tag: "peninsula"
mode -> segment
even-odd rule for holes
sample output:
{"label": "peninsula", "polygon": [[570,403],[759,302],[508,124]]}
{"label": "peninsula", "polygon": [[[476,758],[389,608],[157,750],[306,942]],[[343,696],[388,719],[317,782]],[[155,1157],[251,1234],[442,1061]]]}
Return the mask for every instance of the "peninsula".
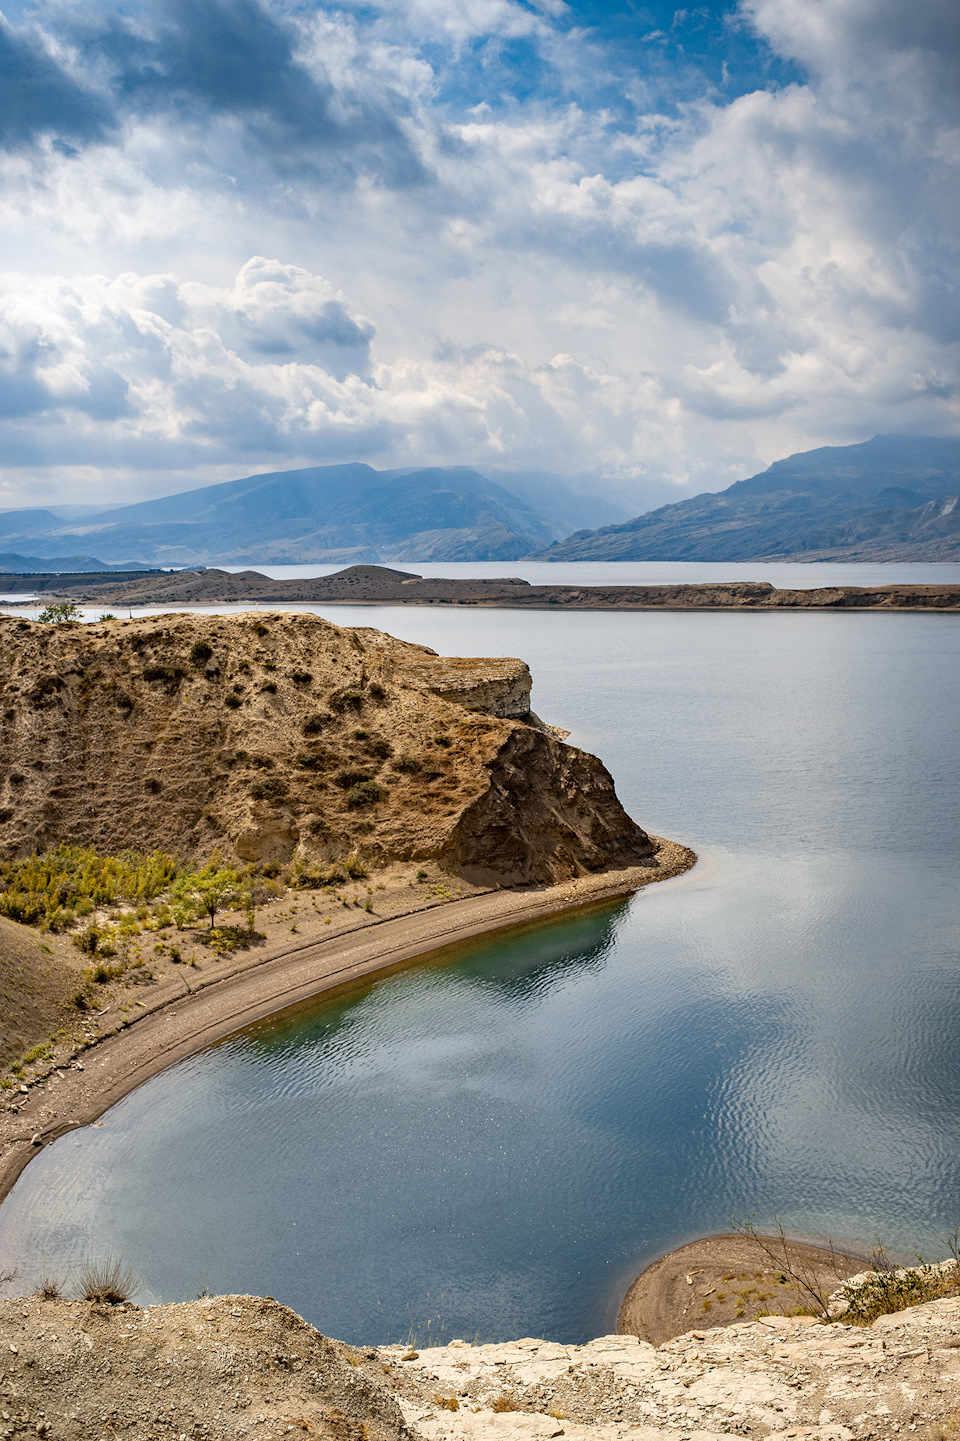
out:
{"label": "peninsula", "polygon": [[33,1154],[72,1126],[88,1122],[149,1076],[258,1016],[490,930],[539,921],[558,911],[611,899],[686,870],[697,858],[686,847],[648,834],[622,808],[607,768],[531,711],[531,673],[521,659],[450,658],[368,628],[343,629],[310,614],[248,612],[240,616],[176,615],[78,626],[0,617],[6,676],[0,755],[0,861],[12,862],[65,844],[111,855],[159,852],[194,866],[227,864],[243,869],[257,928],[232,916],[242,943],[225,951],[213,925],[182,928],[166,909],[125,902],[128,964],[101,967],[78,1009],[76,998],[91,957],[73,944],[96,915],[58,912],[43,939],[16,919],[32,909],[8,879],[1,901],[0,962],[8,1024],[0,1038],[0,1057],[9,1067],[0,1119],[0,1200]]}
{"label": "peninsula", "polygon": [[213,568],[194,571],[144,572],[120,580],[116,572],[65,574],[21,574],[1,577],[5,594],[119,607],[247,604],[350,604],[516,608],[543,610],[874,610],[957,612],[960,608],[960,585],[919,585],[902,583],[873,587],[827,586],[810,589],[778,589],[763,581],[638,585],[532,584],[520,578],[474,579],[423,578],[417,574],[375,565],[355,565],[330,575],[304,579],[275,580],[251,570],[232,573]]}

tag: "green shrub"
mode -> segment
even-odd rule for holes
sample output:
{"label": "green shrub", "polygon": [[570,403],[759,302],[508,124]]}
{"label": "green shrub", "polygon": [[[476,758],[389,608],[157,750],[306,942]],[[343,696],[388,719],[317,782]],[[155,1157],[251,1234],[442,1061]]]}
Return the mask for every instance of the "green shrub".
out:
{"label": "green shrub", "polygon": [[65,602],[48,604],[40,613],[38,619],[42,624],[79,624],[82,620],[82,611],[76,604]]}
{"label": "green shrub", "polygon": [[343,864],[344,869],[347,875],[352,879],[361,879],[369,876],[369,869],[361,858],[358,851],[354,850],[348,854]]}
{"label": "green shrub", "polygon": [[131,851],[115,856],[100,856],[94,848],[61,845],[41,855],[0,863],[0,914],[29,925],[44,925],[52,929],[63,929],[73,921],[73,913],[127,902],[150,901],[168,887],[177,875],[178,867],[173,858],[159,851],[149,856]]}
{"label": "green shrub", "polygon": [[213,655],[213,650],[210,644],[205,640],[201,639],[194,643],[190,651],[190,659],[197,664],[202,664],[209,660]]}
{"label": "green shrub", "polygon": [[422,763],[414,757],[407,755],[402,755],[393,760],[392,765],[392,769],[398,772],[410,774],[416,774],[422,770]]}
{"label": "green shrub", "polygon": [[349,808],[359,808],[374,804],[386,798],[389,793],[386,787],[373,780],[364,780],[352,786],[347,793],[346,802]]}
{"label": "green shrub", "polygon": [[393,753],[393,747],[386,739],[379,737],[375,737],[366,748],[370,755],[382,759],[388,759]]}

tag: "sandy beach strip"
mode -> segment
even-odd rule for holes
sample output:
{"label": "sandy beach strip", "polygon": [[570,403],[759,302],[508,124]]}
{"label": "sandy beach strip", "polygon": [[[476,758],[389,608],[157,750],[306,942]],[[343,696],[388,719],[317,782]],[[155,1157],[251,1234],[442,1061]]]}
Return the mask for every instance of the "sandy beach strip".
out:
{"label": "sandy beach strip", "polygon": [[118,1028],[32,1088],[17,1112],[0,1117],[0,1202],[4,1199],[28,1163],[48,1144],[73,1129],[90,1123],[145,1081],[240,1028],[287,1007],[371,975],[386,972],[487,933],[537,923],[576,909],[627,896],[646,885],[676,877],[695,863],[696,855],[683,845],[660,839],[655,865],[599,873],[551,886],[487,891],[373,923],[358,916],[355,930],[240,957],[190,990],[186,975],[179,977],[183,987],[166,986],[149,1008],[121,1019]]}

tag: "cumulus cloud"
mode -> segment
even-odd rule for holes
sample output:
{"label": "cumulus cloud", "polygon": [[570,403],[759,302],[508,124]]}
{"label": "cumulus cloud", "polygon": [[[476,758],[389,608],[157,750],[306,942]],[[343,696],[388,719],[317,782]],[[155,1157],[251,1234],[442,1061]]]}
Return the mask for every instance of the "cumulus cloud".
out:
{"label": "cumulus cloud", "polygon": [[740,81],[727,89],[675,64],[676,95],[667,94],[669,35],[626,51],[580,18],[575,3],[530,6],[499,0],[289,7],[273,0],[161,0],[120,8],[102,4],[41,8],[30,25],[0,27],[0,60],[19,85],[0,142],[0,208],[12,256],[0,306],[0,408],[9,486],[61,467],[209,475],[349,456],[381,463],[494,463],[633,478],[667,480],[687,489],[724,484],[791,450],[864,438],[879,429],[955,433],[958,357],[956,13],[938,1],[744,0],[724,44],[740,47]]}

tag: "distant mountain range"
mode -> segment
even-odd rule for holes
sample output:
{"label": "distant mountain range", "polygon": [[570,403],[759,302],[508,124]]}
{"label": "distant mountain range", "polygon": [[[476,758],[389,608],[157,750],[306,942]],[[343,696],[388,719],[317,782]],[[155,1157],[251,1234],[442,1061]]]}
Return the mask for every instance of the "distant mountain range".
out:
{"label": "distant mountain range", "polygon": [[824,448],[790,457],[720,493],[707,493],[627,519],[624,510],[601,496],[580,494],[549,474],[502,472],[496,480],[468,467],[378,471],[360,462],[256,475],[132,505],[95,508],[78,506],[0,511],[0,569],[79,571],[103,568],[195,567],[204,565],[335,564],[542,560],[732,561],[737,560],[960,560],[960,440],[879,436],[860,445]]}
{"label": "distant mountain range", "polygon": [[878,436],[862,444],[818,449],[789,457],[719,493],[707,493],[648,512],[625,523],[579,531],[530,558],[553,561],[732,561],[765,560],[820,561],[960,561],[960,439]]}
{"label": "distant mountain range", "polygon": [[602,499],[573,493],[557,477],[510,475],[510,489],[467,467],[382,471],[357,463],[257,475],[98,513],[65,516],[38,509],[0,512],[0,546],[42,558],[83,547],[108,561],[169,566],[321,563],[402,562],[409,560],[514,560],[569,534],[575,527],[625,519],[625,510]]}
{"label": "distant mountain range", "polygon": [[46,558],[10,553],[0,553],[0,574],[67,574],[141,571],[146,568],[133,563],[118,565],[109,565],[96,558],[88,556],[57,556]]}

